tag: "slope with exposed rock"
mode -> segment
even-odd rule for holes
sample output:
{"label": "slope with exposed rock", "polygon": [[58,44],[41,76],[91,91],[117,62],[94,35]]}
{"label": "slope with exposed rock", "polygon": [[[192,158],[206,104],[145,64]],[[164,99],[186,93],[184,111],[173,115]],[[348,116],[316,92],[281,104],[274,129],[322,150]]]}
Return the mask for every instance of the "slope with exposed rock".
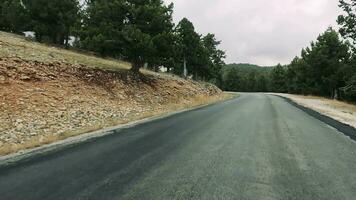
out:
{"label": "slope with exposed rock", "polygon": [[[221,90],[210,84],[181,79],[170,75],[145,72],[138,76],[130,74],[128,70],[120,68],[111,68],[100,67],[100,63],[107,62],[100,59],[54,48],[57,57],[66,54],[68,62],[55,59],[36,59],[32,56],[20,53],[15,56],[7,55],[6,50],[17,48],[21,51],[33,51],[40,56],[39,48],[51,51],[45,46],[15,38],[21,40],[25,46],[14,46],[4,41],[4,35],[0,35],[0,44],[7,43],[7,46],[2,46],[0,54],[0,154],[4,155],[26,148],[30,148],[83,133],[147,117],[161,114],[177,110],[209,103],[228,98]],[[80,62],[76,57],[86,60],[91,59],[94,67],[86,62]],[[74,54],[74,59],[70,61],[70,54]]]}

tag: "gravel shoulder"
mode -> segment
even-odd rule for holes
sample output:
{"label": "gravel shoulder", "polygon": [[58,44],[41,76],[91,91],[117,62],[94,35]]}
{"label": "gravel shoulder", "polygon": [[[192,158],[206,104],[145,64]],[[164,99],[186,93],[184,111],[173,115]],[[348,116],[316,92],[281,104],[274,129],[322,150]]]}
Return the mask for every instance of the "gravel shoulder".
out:
{"label": "gravel shoulder", "polygon": [[289,94],[281,94],[279,93],[275,95],[284,97],[289,99],[298,104],[316,111],[331,118],[348,125],[352,127],[356,128],[356,105],[340,101],[328,99],[320,97],[310,96],[295,95]]}

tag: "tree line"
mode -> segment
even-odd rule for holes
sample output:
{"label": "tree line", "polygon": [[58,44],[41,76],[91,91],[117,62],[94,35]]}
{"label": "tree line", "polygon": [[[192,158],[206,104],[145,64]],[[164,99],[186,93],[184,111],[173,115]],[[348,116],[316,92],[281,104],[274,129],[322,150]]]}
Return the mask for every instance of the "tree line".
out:
{"label": "tree line", "polygon": [[222,89],[227,91],[246,92],[265,92],[269,90],[269,81],[270,83],[269,75],[272,70],[272,67],[263,67],[246,63],[242,64],[228,64],[222,68]]}
{"label": "tree line", "polygon": [[244,70],[239,66],[230,66],[224,67],[223,84],[223,88],[228,90],[237,91],[272,92],[276,92],[291,93],[307,95],[314,95],[353,101],[356,101],[356,19],[356,0],[340,0],[340,6],[343,10],[345,14],[338,16],[337,22],[341,28],[337,31],[330,27],[306,48],[302,49],[300,56],[295,57],[289,65],[278,65],[268,70],[264,70],[253,68],[249,71]]}
{"label": "tree line", "polygon": [[290,64],[286,65],[279,64],[273,67],[268,67],[248,66],[246,70],[244,65],[228,65],[224,67],[223,84],[224,89],[236,91],[292,93],[297,94],[322,96],[332,98],[352,99],[354,95],[353,87],[353,79],[356,78],[355,55],[352,45],[346,40],[341,39],[338,32],[331,28],[329,28],[318,37],[316,41],[311,42],[310,46],[301,50],[301,55],[294,58]]}
{"label": "tree line", "polygon": [[160,67],[164,66],[170,72],[178,75],[191,76],[195,79],[209,81],[219,85],[221,81],[221,69],[224,65],[225,52],[219,49],[220,41],[212,34],[202,35],[196,32],[194,25],[186,18],[182,19],[178,24],[174,24],[172,17],[174,4],[167,5],[161,0],[87,0],[83,2],[78,0],[0,0],[0,30],[9,32],[18,33],[31,30],[35,32],[35,39],[39,42],[48,42],[58,45],[68,46],[70,36],[76,36],[75,48],[91,51],[105,57],[111,57],[128,61],[132,64],[132,71],[136,73],[144,66],[157,71]]}

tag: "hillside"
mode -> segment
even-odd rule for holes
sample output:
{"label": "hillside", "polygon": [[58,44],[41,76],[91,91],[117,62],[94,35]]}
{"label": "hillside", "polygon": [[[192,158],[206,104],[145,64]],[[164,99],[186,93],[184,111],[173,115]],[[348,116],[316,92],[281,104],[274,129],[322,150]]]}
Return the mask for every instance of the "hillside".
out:
{"label": "hillside", "polygon": [[238,64],[229,64],[224,66],[222,70],[223,89],[227,91],[246,92],[265,92],[269,90],[270,80],[270,74],[274,68],[266,66],[265,67],[252,64],[244,63]]}
{"label": "hillside", "polygon": [[141,76],[133,76],[128,72],[129,64],[121,61],[100,58],[28,41],[22,37],[6,33],[0,32],[0,95],[1,99],[0,110],[0,156],[26,148],[30,148],[80,134],[131,121],[182,109],[219,101],[229,97],[216,87],[210,84],[181,79],[177,77],[165,74],[160,74],[144,70]]}
{"label": "hillside", "polygon": [[237,64],[233,63],[234,64],[229,64],[225,66],[225,69],[230,68],[237,68],[241,70],[250,71],[266,72],[266,73],[270,72],[273,68],[272,66],[261,66],[253,64],[245,63],[241,63]]}

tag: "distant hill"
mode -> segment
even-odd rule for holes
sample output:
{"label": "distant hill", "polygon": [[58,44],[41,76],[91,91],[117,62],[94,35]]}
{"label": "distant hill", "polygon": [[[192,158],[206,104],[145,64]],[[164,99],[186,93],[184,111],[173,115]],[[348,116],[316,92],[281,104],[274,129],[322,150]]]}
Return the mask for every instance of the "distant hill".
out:
{"label": "distant hill", "polygon": [[268,91],[269,83],[270,72],[272,71],[274,67],[261,66],[253,64],[245,63],[241,63],[239,64],[229,64],[224,66],[222,70],[222,77],[223,89],[227,91],[248,92],[264,92]]}
{"label": "distant hill", "polygon": [[261,66],[253,64],[245,63],[237,63],[239,64],[234,63],[232,64],[228,64],[223,68],[227,69],[232,68],[237,68],[243,71],[252,71],[265,72],[269,72],[274,68],[271,66]]}

